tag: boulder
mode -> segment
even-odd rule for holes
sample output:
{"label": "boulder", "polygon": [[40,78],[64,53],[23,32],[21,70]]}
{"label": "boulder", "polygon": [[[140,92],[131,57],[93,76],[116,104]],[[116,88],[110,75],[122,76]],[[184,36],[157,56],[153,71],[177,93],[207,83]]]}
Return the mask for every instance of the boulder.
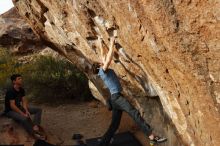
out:
{"label": "boulder", "polygon": [[[108,92],[101,82],[99,78],[91,73],[91,64],[96,61],[99,61],[100,52],[97,45],[97,35],[102,36],[105,44],[108,46],[111,35],[110,31],[116,28],[118,37],[115,52],[114,60],[111,65],[118,75],[124,89],[123,94],[133,102],[141,111],[146,111],[144,115],[145,120],[149,122],[155,130],[166,134],[167,138],[178,140],[179,144],[172,142],[164,145],[168,145],[215,146],[220,146],[220,116],[219,112],[220,98],[220,52],[219,33],[220,3],[216,0],[211,1],[189,0],[182,1],[178,0],[164,0],[160,1],[150,0],[145,1],[141,0],[52,0],[13,0],[14,3],[19,13],[29,24],[32,29],[37,35],[43,44],[51,48],[65,57],[83,71],[94,85],[102,96],[109,96]],[[157,106],[163,109],[163,114],[159,114],[161,118],[167,120],[154,122],[149,121],[149,116],[147,111],[154,113],[151,118],[157,117],[157,113],[153,107]],[[147,102],[149,98],[155,98],[156,102]]]}
{"label": "boulder", "polygon": [[[0,116],[0,145],[20,145],[31,146],[35,143],[35,139],[26,132],[22,126],[11,119],[8,118],[4,116]],[[52,143],[50,144],[58,145],[62,143],[62,140],[56,136],[50,133],[51,132],[46,132],[48,139],[47,137],[47,142]]]}
{"label": "boulder", "polygon": [[0,46],[9,49],[11,53],[18,54],[24,54],[33,53],[34,51],[38,51],[44,48],[46,46],[43,46],[43,45],[38,38],[33,32],[31,28],[25,20],[20,16],[15,8],[12,8],[7,12],[1,15],[0,16]]}

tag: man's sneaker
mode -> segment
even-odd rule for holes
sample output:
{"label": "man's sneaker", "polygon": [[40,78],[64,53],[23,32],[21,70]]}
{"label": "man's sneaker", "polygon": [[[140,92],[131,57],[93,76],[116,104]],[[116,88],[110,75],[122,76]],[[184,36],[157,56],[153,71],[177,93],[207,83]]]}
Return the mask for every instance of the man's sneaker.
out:
{"label": "man's sneaker", "polygon": [[167,138],[159,137],[160,136],[155,136],[153,140],[150,140],[150,143],[151,145],[165,142],[166,140],[167,142]]}

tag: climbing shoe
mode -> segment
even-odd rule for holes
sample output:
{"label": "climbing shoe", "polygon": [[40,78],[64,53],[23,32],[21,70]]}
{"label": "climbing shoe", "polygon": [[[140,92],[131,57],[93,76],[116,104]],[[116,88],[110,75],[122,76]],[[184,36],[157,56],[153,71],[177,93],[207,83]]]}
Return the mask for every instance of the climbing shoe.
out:
{"label": "climbing shoe", "polygon": [[154,139],[150,140],[150,145],[152,145],[162,143],[168,140],[166,139],[168,138],[158,137],[160,136],[155,136]]}

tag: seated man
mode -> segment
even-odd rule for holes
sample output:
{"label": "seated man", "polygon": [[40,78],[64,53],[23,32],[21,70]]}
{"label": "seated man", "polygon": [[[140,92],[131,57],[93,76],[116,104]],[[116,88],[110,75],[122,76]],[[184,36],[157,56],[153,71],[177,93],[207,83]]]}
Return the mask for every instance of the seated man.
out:
{"label": "seated man", "polygon": [[[11,88],[7,90],[5,98],[5,115],[8,117],[13,119],[18,122],[22,124],[23,126],[27,131],[27,132],[33,136],[37,139],[44,139],[44,137],[40,134],[39,130],[39,126],[41,121],[41,116],[42,110],[38,108],[32,107],[28,107],[27,102],[25,98],[25,91],[22,87],[22,79],[21,75],[17,74],[15,74],[11,76],[12,86]],[[33,122],[32,121],[30,117],[30,114],[35,114]]]}
{"label": "seated man", "polygon": [[118,128],[119,127],[122,114],[123,111],[127,112],[140,127],[141,129],[144,133],[149,139],[151,143],[151,144],[164,142],[168,139],[157,136],[156,136],[152,133],[152,129],[143,119],[138,111],[125,99],[121,93],[122,89],[121,85],[117,76],[113,69],[108,68],[110,64],[113,57],[114,49],[114,38],[112,38],[111,37],[109,50],[106,56],[103,55],[104,50],[101,49],[103,49],[102,44],[102,40],[99,39],[100,43],[102,61],[104,61],[100,64],[101,63],[94,63],[92,67],[93,73],[99,75],[111,93],[110,104],[112,107],[112,119],[111,124],[109,128],[103,137],[99,145],[100,146],[108,146],[110,142],[111,139]]}

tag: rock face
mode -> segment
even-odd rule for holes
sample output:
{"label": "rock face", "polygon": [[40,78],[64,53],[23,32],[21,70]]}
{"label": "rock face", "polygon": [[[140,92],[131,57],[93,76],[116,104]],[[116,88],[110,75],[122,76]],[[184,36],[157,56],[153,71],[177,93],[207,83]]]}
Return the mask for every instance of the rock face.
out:
{"label": "rock face", "polygon": [[[219,35],[220,4],[218,0],[207,1],[193,0],[195,1],[187,0],[183,1],[177,0],[164,0],[160,1],[150,0],[145,1],[141,0],[57,0],[14,0],[14,4],[18,10],[20,15],[24,17],[34,31],[39,37],[44,44],[57,51],[68,59],[84,72],[102,95],[109,96],[107,91],[102,84],[97,76],[92,75],[90,69],[93,62],[99,60],[100,51],[97,46],[97,35],[101,35],[106,45],[109,45],[109,39],[110,35],[107,30],[111,30],[112,26],[116,29],[118,34],[117,43],[117,48],[115,52],[114,61],[111,66],[117,73],[121,80],[124,90],[124,94],[133,101],[140,110],[145,111],[144,117],[153,126],[155,130],[167,135],[169,142],[164,145],[171,146],[177,145],[206,146],[220,146],[220,116],[219,112],[220,98],[220,50]],[[158,95],[160,100],[156,104],[151,102],[147,102],[149,98]],[[155,112],[156,107],[163,107],[164,112]],[[159,115],[157,120],[166,119],[158,123],[153,120],[151,120]],[[153,115],[149,117],[150,112],[157,113],[157,115]]]}
{"label": "rock face", "polygon": [[36,57],[36,55],[53,56],[54,58],[59,57],[61,57],[58,53],[52,50],[48,47],[44,45],[33,31],[29,24],[19,15],[17,10],[15,9],[17,8],[13,8],[8,11],[0,16],[0,47],[6,48],[10,51],[9,52],[18,56],[18,61],[21,63],[25,63],[29,62],[33,60],[34,56]]}
{"label": "rock face", "polygon": [[0,46],[3,47],[7,48],[11,50],[11,52],[18,54],[24,54],[31,53],[36,50],[38,50],[38,51],[43,48],[44,48],[43,45],[36,36],[33,32],[31,28],[21,16],[20,16],[15,8],[12,8],[12,9],[5,13],[0,16]]}

